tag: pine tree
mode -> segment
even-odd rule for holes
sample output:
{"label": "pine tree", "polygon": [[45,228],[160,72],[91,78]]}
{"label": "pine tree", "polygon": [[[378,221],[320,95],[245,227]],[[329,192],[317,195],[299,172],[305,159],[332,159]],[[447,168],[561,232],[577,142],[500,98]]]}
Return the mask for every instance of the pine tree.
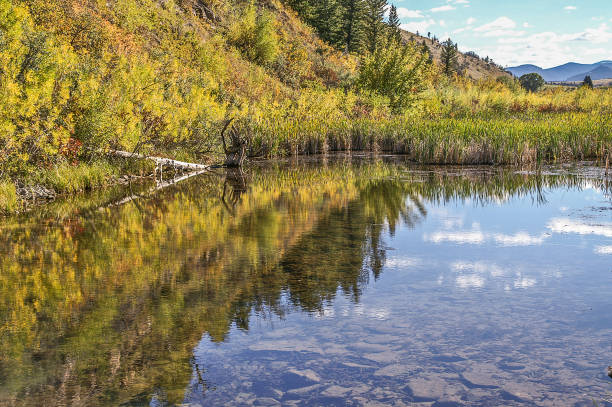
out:
{"label": "pine tree", "polygon": [[388,24],[390,31],[390,37],[396,39],[397,41],[401,41],[401,32],[400,25],[401,23],[395,5],[391,5],[389,13]]}
{"label": "pine tree", "polygon": [[456,71],[457,67],[458,57],[458,47],[450,38],[445,41],[442,44],[441,61],[443,68],[444,73],[449,76]]}
{"label": "pine tree", "polygon": [[365,0],[342,0],[341,4],[343,8],[342,35],[342,45],[346,53],[350,52],[359,53],[363,47],[364,37]]}
{"label": "pine tree", "polygon": [[343,18],[342,13],[342,9],[338,3],[338,0],[317,0],[315,10],[315,19],[313,25],[317,30],[321,38],[331,44],[337,46],[341,41],[341,27]]}
{"label": "pine tree", "polygon": [[594,86],[592,79],[590,75],[586,75],[583,82],[583,86],[590,87],[588,88],[593,88]]}
{"label": "pine tree", "polygon": [[296,11],[301,18],[309,24],[313,24],[315,17],[315,7],[312,0],[288,0],[288,3],[291,8]]}
{"label": "pine tree", "polygon": [[370,53],[374,53],[380,41],[384,28],[384,19],[385,9],[387,5],[387,0],[366,0],[365,31],[367,49]]}

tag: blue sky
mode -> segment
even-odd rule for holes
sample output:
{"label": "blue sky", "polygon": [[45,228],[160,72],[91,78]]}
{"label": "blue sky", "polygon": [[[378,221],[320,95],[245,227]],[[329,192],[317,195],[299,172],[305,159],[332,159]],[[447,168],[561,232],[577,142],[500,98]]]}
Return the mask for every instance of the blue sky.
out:
{"label": "blue sky", "polygon": [[390,0],[398,9],[404,28],[410,31],[425,34],[429,32],[441,39],[452,38],[462,51],[472,50],[483,57],[489,56],[502,66],[512,66],[529,63],[547,68],[569,62],[591,63],[603,60],[612,60],[612,0],[408,0]]}

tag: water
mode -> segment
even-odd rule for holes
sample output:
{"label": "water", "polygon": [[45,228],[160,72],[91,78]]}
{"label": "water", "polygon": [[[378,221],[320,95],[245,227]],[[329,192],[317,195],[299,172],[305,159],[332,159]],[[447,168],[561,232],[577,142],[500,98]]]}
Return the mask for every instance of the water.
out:
{"label": "water", "polygon": [[[603,172],[594,167],[553,167],[537,174],[509,169],[411,167],[397,159],[352,159],[342,158],[257,166],[244,175],[234,173],[197,177],[148,195],[149,185],[100,193],[47,206],[25,217],[5,220],[0,227],[0,405],[191,405],[418,405],[427,406],[479,405],[612,406],[612,381],[605,373],[612,360],[612,204]],[[139,192],[141,198],[115,206],[125,195]]]}

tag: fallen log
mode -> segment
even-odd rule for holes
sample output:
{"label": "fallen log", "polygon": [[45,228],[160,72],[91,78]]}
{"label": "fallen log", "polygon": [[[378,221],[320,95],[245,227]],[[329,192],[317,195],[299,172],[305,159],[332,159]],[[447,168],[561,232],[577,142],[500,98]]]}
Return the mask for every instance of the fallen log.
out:
{"label": "fallen log", "polygon": [[184,162],[160,157],[148,156],[136,153],[132,153],[124,151],[118,150],[111,150],[110,154],[120,157],[127,158],[131,158],[151,160],[155,162],[158,167],[163,166],[170,166],[170,167],[194,171],[199,170],[207,170],[211,168],[211,166],[200,164]]}

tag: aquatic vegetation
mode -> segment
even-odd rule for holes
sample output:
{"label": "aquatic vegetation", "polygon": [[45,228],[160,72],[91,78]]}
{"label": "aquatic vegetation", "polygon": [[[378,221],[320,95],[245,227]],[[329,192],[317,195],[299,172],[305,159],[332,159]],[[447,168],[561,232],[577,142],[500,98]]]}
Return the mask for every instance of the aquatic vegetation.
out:
{"label": "aquatic vegetation", "polygon": [[0,213],[10,213],[16,211],[19,204],[15,184],[9,181],[0,181]]}

